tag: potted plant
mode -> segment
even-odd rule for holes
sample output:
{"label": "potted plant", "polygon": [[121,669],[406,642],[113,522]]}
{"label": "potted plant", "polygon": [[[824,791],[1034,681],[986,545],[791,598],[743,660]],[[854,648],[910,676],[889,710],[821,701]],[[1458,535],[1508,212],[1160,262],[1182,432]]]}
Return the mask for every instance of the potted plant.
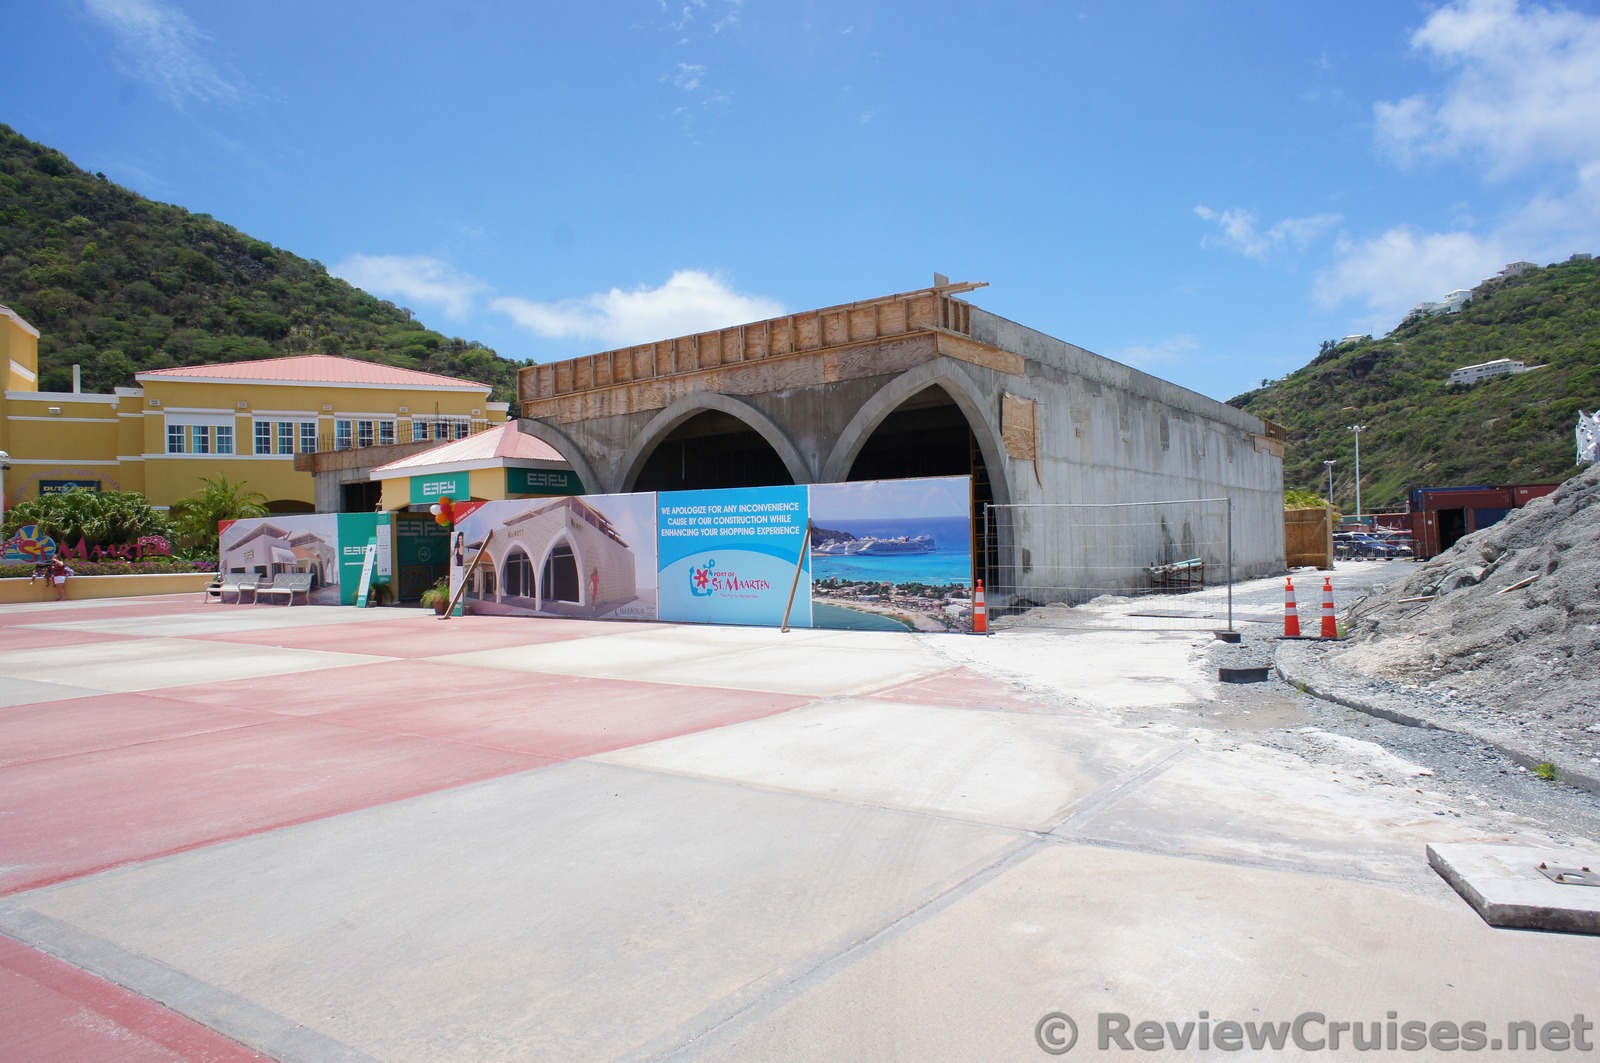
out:
{"label": "potted plant", "polygon": [[425,608],[432,608],[437,615],[443,616],[449,607],[450,597],[449,582],[447,577],[441,577],[430,587],[424,590],[420,598],[421,605]]}

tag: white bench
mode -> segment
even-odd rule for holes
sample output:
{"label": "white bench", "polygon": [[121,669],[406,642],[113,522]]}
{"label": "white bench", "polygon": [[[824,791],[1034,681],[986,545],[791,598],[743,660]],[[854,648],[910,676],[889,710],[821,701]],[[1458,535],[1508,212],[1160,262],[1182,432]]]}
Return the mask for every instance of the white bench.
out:
{"label": "white bench", "polygon": [[285,598],[287,604],[293,606],[295,594],[303,594],[308,605],[313,574],[307,572],[280,572],[272,581],[252,586],[247,585],[242,589],[251,591],[253,603],[260,603],[262,595]]}

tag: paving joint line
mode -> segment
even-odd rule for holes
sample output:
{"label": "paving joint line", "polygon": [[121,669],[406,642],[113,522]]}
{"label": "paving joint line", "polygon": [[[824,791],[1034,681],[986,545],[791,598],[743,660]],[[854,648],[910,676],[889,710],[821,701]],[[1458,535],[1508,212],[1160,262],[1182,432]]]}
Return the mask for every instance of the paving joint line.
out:
{"label": "paving joint line", "polygon": [[124,948],[72,925],[7,902],[0,902],[0,929],[19,942],[105,980],[282,1063],[381,1063],[375,1057],[149,956]]}

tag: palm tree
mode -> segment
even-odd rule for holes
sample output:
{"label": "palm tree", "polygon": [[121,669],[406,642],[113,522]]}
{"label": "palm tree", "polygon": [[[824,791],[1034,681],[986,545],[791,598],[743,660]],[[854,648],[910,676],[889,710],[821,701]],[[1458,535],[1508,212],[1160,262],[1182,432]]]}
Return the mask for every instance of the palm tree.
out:
{"label": "palm tree", "polygon": [[201,477],[203,488],[196,493],[174,502],[170,512],[179,534],[191,548],[206,552],[214,552],[218,549],[219,522],[267,516],[266,497],[258,492],[245,490],[245,481],[230,483],[220,474],[215,480]]}

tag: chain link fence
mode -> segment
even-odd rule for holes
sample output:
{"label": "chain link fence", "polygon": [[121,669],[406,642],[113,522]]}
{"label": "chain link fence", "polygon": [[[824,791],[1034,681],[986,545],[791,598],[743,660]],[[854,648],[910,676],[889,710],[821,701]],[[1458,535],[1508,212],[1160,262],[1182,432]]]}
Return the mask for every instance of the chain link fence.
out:
{"label": "chain link fence", "polygon": [[993,545],[983,564],[988,612],[994,627],[1081,627],[1097,616],[1101,627],[1178,628],[1232,627],[1233,517],[1230,498],[1109,504],[1070,503],[985,505],[982,534]]}

